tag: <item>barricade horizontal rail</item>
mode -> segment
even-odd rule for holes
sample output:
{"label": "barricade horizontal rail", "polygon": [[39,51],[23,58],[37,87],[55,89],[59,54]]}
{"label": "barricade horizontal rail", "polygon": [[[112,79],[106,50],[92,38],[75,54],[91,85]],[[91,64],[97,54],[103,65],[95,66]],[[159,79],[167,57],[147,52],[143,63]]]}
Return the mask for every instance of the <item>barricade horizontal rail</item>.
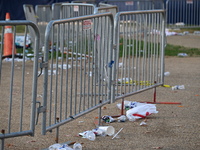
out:
{"label": "barricade horizontal rail", "polygon": [[105,4],[107,5],[100,5],[100,7],[96,7],[95,9],[95,13],[100,13],[107,12],[111,12],[113,15],[114,17],[118,11],[118,6],[114,5],[109,5]]}
{"label": "barricade horizontal rail", "polygon": [[120,12],[123,11],[129,11],[146,10],[163,9],[164,9],[164,1],[162,0],[127,0],[129,1],[125,0],[105,0],[100,3],[103,3],[114,5],[117,5]]}
{"label": "barricade horizontal rail", "polygon": [[115,21],[115,31],[115,35],[114,44],[116,48],[113,57],[114,63],[115,61],[112,73],[113,73],[113,77],[112,94],[112,102],[118,99],[129,96],[134,94],[163,84],[164,57],[165,25],[165,10],[150,10],[148,11],[121,12],[116,14]]}
{"label": "barricade horizontal rail", "polygon": [[200,27],[200,0],[167,0],[166,2],[167,18],[166,16],[167,23],[167,27],[172,28],[191,28]]}
{"label": "barricade horizontal rail", "polygon": [[[0,118],[0,129],[2,133],[0,136],[1,141],[2,139],[1,149],[3,149],[4,141],[5,138],[9,138],[19,136],[29,135],[34,136],[35,122],[36,101],[37,95],[37,86],[38,64],[38,59],[39,55],[38,51],[39,45],[39,31],[37,26],[33,22],[27,21],[0,21],[0,58],[0,90],[1,100],[0,111],[1,109]],[[35,34],[35,40],[34,44],[30,50],[32,54],[31,56],[27,56],[27,47],[30,43],[28,36],[29,35],[28,30],[29,27],[32,28]],[[24,33],[18,33],[18,27],[24,31]]]}
{"label": "barricade horizontal rail", "polygon": [[93,5],[98,6],[98,0],[75,0],[70,3],[82,3],[95,4]]}
{"label": "barricade horizontal rail", "polygon": [[70,121],[104,105],[110,102],[111,96],[110,90],[111,70],[110,62],[111,63],[113,36],[113,17],[111,13],[103,13],[101,14],[89,15],[85,16],[59,20],[55,20],[50,22],[47,27],[45,41],[45,45],[44,64],[47,64],[44,70],[44,85],[43,106],[45,110],[43,113],[43,126],[42,133],[44,134],[52,129],[57,128],[61,125]]}

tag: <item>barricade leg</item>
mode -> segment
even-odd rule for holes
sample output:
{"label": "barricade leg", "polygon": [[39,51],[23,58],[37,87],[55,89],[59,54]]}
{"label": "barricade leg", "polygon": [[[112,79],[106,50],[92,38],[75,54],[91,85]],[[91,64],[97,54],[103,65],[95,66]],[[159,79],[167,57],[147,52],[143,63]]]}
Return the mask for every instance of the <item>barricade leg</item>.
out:
{"label": "barricade leg", "polygon": [[154,91],[153,102],[148,102],[146,103],[155,104],[182,104],[179,102],[156,102],[156,88],[155,86]]}
{"label": "barricade leg", "polygon": [[120,117],[122,115],[124,115],[124,98],[122,98],[121,107],[121,114],[120,115],[112,116],[113,118]]}
{"label": "barricade leg", "polygon": [[[0,146],[1,150],[5,149],[4,148],[4,139],[5,138],[1,139],[1,148]],[[5,134],[5,130],[1,130],[1,133],[4,134]]]}

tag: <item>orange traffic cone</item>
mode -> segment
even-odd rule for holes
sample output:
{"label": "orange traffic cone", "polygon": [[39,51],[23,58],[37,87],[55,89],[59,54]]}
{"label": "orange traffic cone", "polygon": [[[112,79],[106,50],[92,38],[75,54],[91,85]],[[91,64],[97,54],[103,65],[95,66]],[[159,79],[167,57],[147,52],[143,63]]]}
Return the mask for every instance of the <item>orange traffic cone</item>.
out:
{"label": "orange traffic cone", "polygon": [[[4,48],[3,55],[4,59],[6,57],[12,57],[13,52],[14,54],[15,56],[16,54],[16,49],[15,45],[13,49],[13,38],[12,27],[10,26],[5,26],[4,39]],[[6,21],[9,21],[10,19],[10,14],[8,13],[6,13]]]}

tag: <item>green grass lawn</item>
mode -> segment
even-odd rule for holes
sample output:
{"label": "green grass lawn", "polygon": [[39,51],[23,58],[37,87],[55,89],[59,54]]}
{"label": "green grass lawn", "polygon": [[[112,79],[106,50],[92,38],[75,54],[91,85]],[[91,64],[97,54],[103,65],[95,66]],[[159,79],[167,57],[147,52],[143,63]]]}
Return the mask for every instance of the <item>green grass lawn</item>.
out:
{"label": "green grass lawn", "polygon": [[200,49],[196,48],[188,48],[181,46],[177,46],[169,44],[167,44],[165,48],[165,56],[176,56],[180,53],[185,53],[189,56],[200,56]]}

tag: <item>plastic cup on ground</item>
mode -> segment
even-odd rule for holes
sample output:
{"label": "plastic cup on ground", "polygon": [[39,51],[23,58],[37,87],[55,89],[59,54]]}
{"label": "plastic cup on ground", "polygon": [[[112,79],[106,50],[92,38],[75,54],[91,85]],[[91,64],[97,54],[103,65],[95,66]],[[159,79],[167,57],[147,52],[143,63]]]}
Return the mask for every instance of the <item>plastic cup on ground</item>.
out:
{"label": "plastic cup on ground", "polygon": [[98,128],[105,132],[105,134],[110,136],[114,135],[115,131],[114,127],[110,126],[99,126]]}

